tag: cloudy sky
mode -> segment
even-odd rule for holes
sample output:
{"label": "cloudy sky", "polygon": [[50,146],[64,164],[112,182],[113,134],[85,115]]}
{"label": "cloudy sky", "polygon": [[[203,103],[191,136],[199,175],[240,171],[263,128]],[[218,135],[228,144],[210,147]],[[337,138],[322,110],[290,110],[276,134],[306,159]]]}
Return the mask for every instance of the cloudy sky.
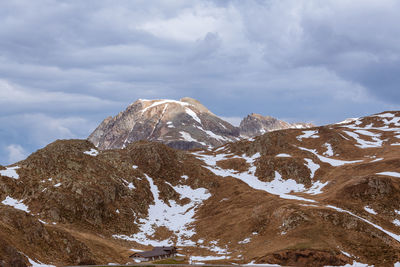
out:
{"label": "cloudy sky", "polygon": [[216,114],[236,120],[252,112],[273,116],[290,121],[304,121],[324,124],[383,111],[400,109],[400,1],[394,0],[231,0],[163,0],[73,0],[67,1],[45,0],[0,0],[0,164],[13,163],[56,139],[67,138],[85,138],[105,117],[116,114],[138,98],[162,98],[179,99],[185,96],[196,98]]}

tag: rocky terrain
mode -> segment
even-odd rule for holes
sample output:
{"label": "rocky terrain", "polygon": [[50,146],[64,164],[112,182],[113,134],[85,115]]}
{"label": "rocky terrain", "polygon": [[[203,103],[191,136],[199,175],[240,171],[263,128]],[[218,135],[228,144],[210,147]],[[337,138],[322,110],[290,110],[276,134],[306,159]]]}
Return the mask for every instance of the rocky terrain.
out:
{"label": "rocky terrain", "polygon": [[191,98],[184,98],[179,101],[171,100],[144,100],[140,99],[128,106],[126,110],[113,117],[109,117],[104,120],[88,138],[94,145],[100,149],[106,149],[123,148],[135,141],[144,140],[161,142],[173,148],[188,150],[188,149],[214,147],[230,142],[239,140],[239,129],[226,122],[215,115],[197,101]]}
{"label": "rocky terrain", "polygon": [[216,116],[200,103],[194,99],[186,97],[178,101],[174,100],[144,100],[140,99],[128,106],[126,110],[113,117],[106,118],[95,130],[88,138],[96,147],[102,150],[107,149],[125,148],[129,144],[136,141],[143,140],[161,142],[172,148],[187,150],[197,148],[210,148],[222,145],[226,143],[260,135],[270,131],[291,128],[308,128],[315,125],[305,123],[291,124],[274,118],[269,116],[265,117],[253,113],[241,121],[240,127],[236,127]]}
{"label": "rocky terrain", "polygon": [[138,141],[128,144],[122,149],[100,150],[102,142],[94,144],[86,140],[59,140],[34,153],[24,160],[10,166],[0,167],[0,262],[5,266],[18,266],[46,264],[59,265],[127,263],[132,252],[158,245],[176,244],[183,254],[195,261],[206,263],[256,263],[303,266],[345,265],[362,266],[392,266],[400,261],[400,112],[392,111],[334,124],[306,129],[288,129],[269,132],[261,136],[225,144],[216,148],[191,150],[176,150],[159,142]]}
{"label": "rocky terrain", "polygon": [[311,128],[316,126],[311,123],[290,123],[274,118],[270,116],[263,116],[259,114],[252,113],[243,119],[240,124],[239,128],[241,136],[244,137],[249,138],[261,135],[267,132],[279,130],[283,129],[296,128],[300,129],[303,128]]}

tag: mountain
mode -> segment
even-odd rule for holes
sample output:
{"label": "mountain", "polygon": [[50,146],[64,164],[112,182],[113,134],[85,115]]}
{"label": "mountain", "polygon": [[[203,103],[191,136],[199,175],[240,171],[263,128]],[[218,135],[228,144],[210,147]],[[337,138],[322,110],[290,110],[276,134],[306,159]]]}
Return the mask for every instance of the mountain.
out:
{"label": "mountain", "polygon": [[316,126],[309,123],[295,123],[291,124],[281,120],[279,120],[270,116],[263,116],[259,114],[252,113],[246,117],[242,120],[239,127],[241,136],[245,137],[250,138],[261,135],[267,132],[284,129],[295,128],[311,128]]}
{"label": "mountain", "polygon": [[210,148],[219,146],[229,142],[233,142],[245,138],[257,136],[269,131],[291,128],[307,128],[315,126],[311,124],[291,124],[268,116],[266,117],[256,114],[252,114],[248,116],[241,122],[240,127],[235,127],[215,115],[195,99],[185,97],[178,101],[174,100],[144,100],[140,99],[128,106],[126,110],[113,117],[106,118],[87,139],[97,146],[100,150],[122,148],[133,142],[141,140],[154,141],[163,143],[170,147],[180,149],[187,150],[197,148]]}
{"label": "mountain", "polygon": [[99,150],[87,140],[59,140],[32,154],[28,158],[13,165],[0,168],[0,262],[6,266],[22,266],[26,264],[41,263],[59,265],[126,263],[133,250],[146,249],[150,246],[176,244],[183,254],[198,262],[219,263],[261,263],[302,266],[351,265],[358,266],[362,263],[379,266],[392,266],[400,260],[400,112],[391,111],[339,123],[307,129],[288,129],[270,132],[254,138],[231,143],[209,150],[184,151],[176,150],[158,142],[136,141],[121,149]]}
{"label": "mountain", "polygon": [[123,112],[114,117],[109,117],[105,119],[89,137],[88,140],[95,144],[99,149],[104,149],[123,148],[128,144],[140,140],[144,140],[161,142],[173,148],[184,149],[202,148],[218,146],[225,143],[239,140],[239,130],[235,127],[215,115],[197,101],[191,98],[183,98],[179,101],[171,100],[138,100],[132,104]]}

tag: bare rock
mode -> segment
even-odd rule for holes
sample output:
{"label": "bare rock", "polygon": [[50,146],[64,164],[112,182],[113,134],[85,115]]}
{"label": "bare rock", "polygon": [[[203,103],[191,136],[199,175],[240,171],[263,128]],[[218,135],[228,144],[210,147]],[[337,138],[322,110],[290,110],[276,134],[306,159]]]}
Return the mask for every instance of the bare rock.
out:
{"label": "bare rock", "polygon": [[239,127],[241,135],[245,137],[252,137],[261,135],[267,132],[284,129],[295,128],[310,128],[315,126],[310,123],[297,123],[291,124],[281,120],[275,118],[270,116],[263,116],[259,114],[252,113],[246,117],[242,120]]}

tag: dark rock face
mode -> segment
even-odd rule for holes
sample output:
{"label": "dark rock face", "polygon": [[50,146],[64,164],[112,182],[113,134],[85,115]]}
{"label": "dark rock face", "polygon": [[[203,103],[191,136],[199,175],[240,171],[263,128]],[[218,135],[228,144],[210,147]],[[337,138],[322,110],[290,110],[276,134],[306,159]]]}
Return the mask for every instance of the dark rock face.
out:
{"label": "dark rock face", "polygon": [[310,123],[297,123],[291,124],[281,120],[279,120],[270,116],[263,116],[258,114],[252,113],[242,120],[239,127],[241,135],[245,137],[253,137],[261,135],[267,132],[284,129],[293,128],[310,128],[315,126]]}

